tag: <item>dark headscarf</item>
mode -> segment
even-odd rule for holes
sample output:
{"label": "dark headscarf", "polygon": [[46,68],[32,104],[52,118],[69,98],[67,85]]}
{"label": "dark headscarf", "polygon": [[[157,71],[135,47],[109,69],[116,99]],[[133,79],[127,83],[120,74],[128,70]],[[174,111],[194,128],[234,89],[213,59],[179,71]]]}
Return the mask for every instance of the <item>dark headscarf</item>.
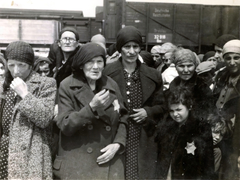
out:
{"label": "dark headscarf", "polygon": [[146,51],[142,51],[141,50],[140,55],[145,63],[146,63],[146,65],[150,67],[154,67],[155,61],[154,61],[152,56],[150,52]]}
{"label": "dark headscarf", "polygon": [[139,30],[133,26],[126,26],[120,30],[117,35],[116,43],[116,47],[119,53],[121,53],[121,48],[127,43],[131,41],[133,41],[139,44],[140,46],[142,43],[142,38],[141,34]]}
{"label": "dark headscarf", "polygon": [[214,44],[215,45],[216,45],[221,48],[223,48],[224,44],[231,40],[237,39],[238,38],[233,35],[229,34],[225,34],[217,38]]}
{"label": "dark headscarf", "polygon": [[104,60],[104,64],[105,64],[106,58],[105,59],[106,54],[105,53],[105,49],[100,45],[99,44],[90,42],[90,43],[85,44],[81,46],[81,47],[76,53],[73,58],[72,67],[73,74],[75,74],[79,72],[81,67],[86,63],[90,61],[95,57],[100,56],[102,56]]}
{"label": "dark headscarf", "polygon": [[59,35],[59,39],[60,39],[63,33],[67,31],[69,31],[75,34],[76,39],[78,42],[79,38],[79,34],[77,30],[73,27],[67,27],[69,26],[65,27],[60,31]]}
{"label": "dark headscarf", "polygon": [[203,62],[208,60],[206,59],[212,58],[210,57],[214,57],[215,53],[215,51],[208,51],[203,57],[202,63]]}

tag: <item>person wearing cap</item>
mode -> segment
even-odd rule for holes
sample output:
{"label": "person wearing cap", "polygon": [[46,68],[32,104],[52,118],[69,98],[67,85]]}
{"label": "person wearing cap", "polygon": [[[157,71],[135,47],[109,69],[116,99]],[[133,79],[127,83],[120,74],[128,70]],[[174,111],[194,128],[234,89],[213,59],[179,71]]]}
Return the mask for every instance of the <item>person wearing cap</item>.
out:
{"label": "person wearing cap", "polygon": [[173,62],[175,65],[176,69],[178,73],[178,76],[171,82],[168,91],[172,91],[179,86],[183,86],[187,87],[193,92],[193,96],[194,100],[193,109],[198,118],[204,120],[206,115],[208,111],[211,111],[211,107],[213,106],[213,101],[212,92],[210,88],[208,86],[202,79],[198,77],[197,73],[195,72],[197,65],[198,67],[199,62],[196,55],[191,51],[191,50],[180,47],[175,51],[174,50],[173,58]]}
{"label": "person wearing cap", "polygon": [[112,79],[102,74],[106,62],[106,56],[104,48],[99,44],[91,42],[81,46],[73,60],[72,67],[74,73],[62,81],[59,88],[59,98],[58,102],[59,108],[59,114],[56,122],[61,132],[60,133],[58,153],[54,162],[53,171],[56,179],[84,179],[88,180],[93,179],[124,179],[124,153],[126,144],[127,128],[127,123],[128,113],[123,104],[123,100],[117,83]]}
{"label": "person wearing cap", "polygon": [[128,120],[129,125],[128,132],[126,152],[126,179],[155,179],[155,175],[157,152],[157,147],[155,142],[154,144],[154,135],[157,122],[161,119],[162,115],[165,110],[162,103],[163,99],[162,80],[161,73],[155,69],[149,67],[138,59],[141,48],[142,38],[140,31],[136,28],[132,26],[126,26],[118,32],[116,40],[116,47],[121,56],[118,61],[107,65],[104,70],[104,74],[109,76],[118,83],[122,95],[131,117]]}
{"label": "person wearing cap", "polygon": [[50,46],[50,50],[48,56],[52,63],[51,67],[50,65],[50,69],[54,74],[54,78],[56,79],[57,83],[57,87],[59,87],[61,81],[72,73],[71,65],[72,63],[73,57],[80,47],[79,40],[79,35],[77,31],[74,27],[69,27],[67,26],[62,29],[59,34],[59,39]]}
{"label": "person wearing cap", "polygon": [[154,61],[150,52],[146,51],[142,51],[141,50],[140,55],[142,58],[144,63],[148,66],[154,68],[155,61]]}
{"label": "person wearing cap", "polygon": [[41,76],[33,70],[34,58],[34,53],[32,48],[28,43],[21,41],[16,41],[9,44],[6,49],[5,56],[7,60],[7,68],[6,76],[3,88],[4,99],[3,97],[0,102],[2,125],[2,130],[0,146],[0,179],[52,179],[51,141],[51,125],[54,114],[54,106],[56,95],[56,83],[55,79]]}
{"label": "person wearing cap", "polygon": [[215,79],[214,96],[216,99],[216,106],[220,114],[222,114],[227,121],[231,122],[234,129],[232,137],[225,143],[229,146],[226,146],[227,150],[225,151],[230,154],[227,154],[227,158],[223,174],[223,179],[233,179],[239,176],[240,152],[240,143],[239,139],[240,135],[240,110],[239,112],[240,106],[240,40],[231,40],[226,43],[223,47],[223,58],[226,64],[226,68],[218,73]]}
{"label": "person wearing cap", "polygon": [[212,44],[214,45],[215,55],[214,57],[216,58],[218,63],[216,64],[218,64],[216,68],[216,70],[218,70],[224,67],[225,67],[225,63],[224,62],[222,53],[224,44],[231,40],[236,39],[238,38],[233,35],[229,34],[224,34],[220,36],[215,40],[216,41]]}
{"label": "person wearing cap", "polygon": [[197,67],[195,71],[197,72],[199,78],[200,78],[208,85],[211,90],[213,89],[213,78],[215,74],[215,71],[216,67],[214,62],[212,61],[204,61],[200,63]]}
{"label": "person wearing cap", "polygon": [[150,52],[151,52],[152,57],[155,62],[154,68],[155,68],[159,67],[162,63],[160,52],[161,46],[160,45],[156,45],[152,47]]}

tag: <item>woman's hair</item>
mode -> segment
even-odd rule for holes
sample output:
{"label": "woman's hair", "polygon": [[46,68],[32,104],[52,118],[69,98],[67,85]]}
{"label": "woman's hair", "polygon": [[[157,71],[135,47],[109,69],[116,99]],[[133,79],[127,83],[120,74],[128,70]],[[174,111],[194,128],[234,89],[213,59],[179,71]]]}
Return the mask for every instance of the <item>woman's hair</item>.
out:
{"label": "woman's hair", "polygon": [[168,107],[169,107],[173,104],[176,104],[181,103],[187,107],[189,109],[191,109],[193,104],[193,97],[191,92],[188,88],[181,86],[178,87],[173,90],[169,90],[166,94],[166,99]]}
{"label": "woman's hair", "polygon": [[216,112],[218,111],[213,111],[212,113],[208,114],[207,118],[207,122],[209,123],[211,127],[214,132],[220,132],[221,135],[226,138],[231,136],[232,134],[232,123],[227,121],[226,120],[225,118],[218,113]]}

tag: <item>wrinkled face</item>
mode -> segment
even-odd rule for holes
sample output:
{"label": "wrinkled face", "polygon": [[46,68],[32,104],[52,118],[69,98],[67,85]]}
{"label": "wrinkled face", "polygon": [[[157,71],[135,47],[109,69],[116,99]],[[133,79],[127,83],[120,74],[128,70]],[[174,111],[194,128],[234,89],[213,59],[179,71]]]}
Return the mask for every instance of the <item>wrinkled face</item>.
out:
{"label": "wrinkled face", "polygon": [[74,33],[70,31],[65,31],[61,36],[61,38],[58,44],[61,48],[63,52],[71,52],[75,50],[78,46],[78,41],[76,41],[76,38]]}
{"label": "wrinkled face", "polygon": [[219,62],[223,62],[222,52],[224,50],[216,45],[214,46],[215,52],[215,56],[214,56],[217,60]]}
{"label": "wrinkled face", "polygon": [[39,66],[39,68],[38,73],[42,76],[47,76],[51,73],[50,72],[49,64],[45,62],[41,62]]}
{"label": "wrinkled face", "polygon": [[84,64],[83,69],[84,74],[88,81],[95,81],[99,79],[100,77],[101,79],[103,68],[104,70],[104,61],[103,57],[99,56],[97,57],[95,57],[90,61]]}
{"label": "wrinkled face", "polygon": [[187,119],[189,115],[189,111],[187,107],[181,103],[177,103],[179,104],[171,104],[170,107],[170,115],[174,121],[178,122],[179,124],[183,124]]}
{"label": "wrinkled face", "polygon": [[140,54],[141,49],[138,43],[131,41],[127,43],[122,47],[121,52],[122,58],[124,62],[125,60],[125,63],[135,63],[138,58],[139,52]]}
{"label": "wrinkled face", "polygon": [[172,62],[172,53],[170,52],[166,52],[168,53],[165,53],[162,59],[163,62],[169,67]]}
{"label": "wrinkled face", "polygon": [[239,75],[240,71],[240,54],[234,53],[228,53],[224,55],[224,61],[226,62],[227,68],[229,71],[231,75],[236,76],[234,75]]}
{"label": "wrinkled face", "polygon": [[5,73],[5,68],[3,64],[1,62],[0,65],[0,76],[3,77]]}
{"label": "wrinkled face", "polygon": [[154,48],[152,51],[151,49],[151,54],[153,58],[154,61],[157,62],[162,62],[161,57],[161,56]]}
{"label": "wrinkled face", "polygon": [[29,64],[15,60],[13,60],[9,59],[7,63],[8,68],[13,78],[19,77],[20,78],[23,80],[26,80],[27,76],[28,77],[32,70],[32,66],[29,65]]}
{"label": "wrinkled face", "polygon": [[185,61],[187,62],[178,63],[176,66],[176,69],[178,73],[180,78],[183,80],[185,80],[185,81],[190,79],[193,75],[195,71],[196,66],[195,66],[193,62],[187,61],[189,62]]}

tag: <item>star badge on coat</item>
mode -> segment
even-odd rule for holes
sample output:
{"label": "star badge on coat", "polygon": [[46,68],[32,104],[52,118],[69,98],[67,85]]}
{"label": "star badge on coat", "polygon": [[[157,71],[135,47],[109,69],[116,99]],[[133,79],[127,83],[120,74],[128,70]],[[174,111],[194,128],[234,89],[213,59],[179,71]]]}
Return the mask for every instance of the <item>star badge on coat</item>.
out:
{"label": "star badge on coat", "polygon": [[119,100],[115,99],[112,104],[113,104],[114,108],[114,111],[117,111],[119,113],[120,106],[118,101]]}
{"label": "star badge on coat", "polygon": [[193,152],[197,149],[196,148],[194,141],[190,143],[188,142],[187,141],[187,146],[185,148],[187,152],[187,154],[191,154],[195,155],[195,152]]}

